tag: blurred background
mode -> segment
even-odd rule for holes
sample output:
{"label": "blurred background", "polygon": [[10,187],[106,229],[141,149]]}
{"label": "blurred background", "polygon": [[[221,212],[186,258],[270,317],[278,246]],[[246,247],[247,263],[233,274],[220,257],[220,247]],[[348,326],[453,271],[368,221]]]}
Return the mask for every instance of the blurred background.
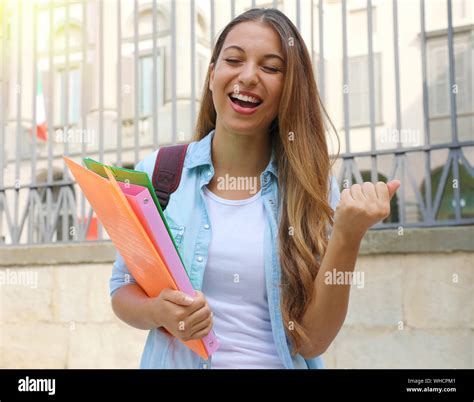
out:
{"label": "blurred background", "polygon": [[[78,162],[86,156],[111,164],[130,168],[158,146],[190,142],[212,49],[220,31],[235,16],[252,7],[279,8],[300,30],[311,56],[321,97],[339,134],[342,149],[333,170],[342,188],[356,182],[398,179],[403,183],[392,203],[391,216],[371,230],[364,240],[356,269],[364,273],[364,286],[353,287],[348,316],[344,327],[324,357],[328,368],[473,368],[474,324],[474,240],[474,100],[474,2],[470,0],[178,0],[56,0],[0,0],[0,368],[137,367],[147,332],[130,328],[114,317],[110,307],[108,281],[115,256],[114,247],[61,159],[65,154]],[[327,130],[332,155],[337,153],[337,137]]]}

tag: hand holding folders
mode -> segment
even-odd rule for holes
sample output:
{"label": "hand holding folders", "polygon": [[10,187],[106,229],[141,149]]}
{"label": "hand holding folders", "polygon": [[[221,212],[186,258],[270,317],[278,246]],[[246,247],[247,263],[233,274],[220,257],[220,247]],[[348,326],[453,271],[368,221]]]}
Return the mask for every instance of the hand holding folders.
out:
{"label": "hand holding folders", "polygon": [[152,300],[151,310],[155,313],[152,317],[157,324],[165,329],[177,338],[184,342],[193,339],[200,339],[209,333],[212,327],[212,314],[209,306],[202,292],[196,291],[195,297],[191,299],[182,292],[170,289],[164,289],[159,296]]}
{"label": "hand holding folders", "polygon": [[[131,170],[109,167],[89,159],[84,160],[89,170],[64,157],[68,166],[126,264],[132,275],[143,290],[151,297],[156,297],[165,289],[180,290],[193,298],[196,295],[185,269],[182,259],[177,250],[165,219],[146,173]],[[205,359],[218,349],[219,344],[212,330],[208,335],[199,340],[184,341],[185,345]]]}

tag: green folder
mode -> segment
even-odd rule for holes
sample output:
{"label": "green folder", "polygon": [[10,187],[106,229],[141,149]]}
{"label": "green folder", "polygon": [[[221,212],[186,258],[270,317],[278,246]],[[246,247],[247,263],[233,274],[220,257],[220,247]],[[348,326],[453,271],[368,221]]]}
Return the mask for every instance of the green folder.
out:
{"label": "green folder", "polygon": [[108,178],[104,168],[105,167],[109,168],[117,181],[139,185],[147,188],[149,191],[163,221],[170,237],[184,267],[185,265],[182,256],[177,247],[162,209],[159,201],[155,193],[153,186],[147,173],[130,169],[122,168],[103,164],[91,158],[84,158],[83,160],[87,168],[88,169],[105,178]]}

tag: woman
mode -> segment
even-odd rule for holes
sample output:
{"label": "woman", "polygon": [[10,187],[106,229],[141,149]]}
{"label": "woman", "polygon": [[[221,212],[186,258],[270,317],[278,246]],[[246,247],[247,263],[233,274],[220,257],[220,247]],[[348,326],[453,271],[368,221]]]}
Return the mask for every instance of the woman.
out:
{"label": "woman", "polygon": [[[194,287],[201,290],[193,300],[179,291],[165,290],[156,298],[148,298],[131,276],[119,254],[114,267],[111,282],[112,305],[117,316],[133,327],[150,330],[141,362],[142,368],[322,368],[321,356],[335,338],[343,323],[347,310],[350,284],[338,285],[328,283],[325,274],[334,271],[353,272],[361,240],[368,228],[389,215],[389,203],[400,182],[354,185],[340,194],[335,181],[330,175],[330,163],[323,122],[323,108],[319,98],[307,49],[297,29],[285,15],[274,9],[252,9],[232,20],[221,33],[213,52],[202,99],[195,140],[189,145],[178,190],[172,194],[165,213]],[[222,346],[208,361],[204,361],[177,340],[199,339],[208,334],[213,327]],[[136,166],[151,176],[157,151]],[[172,336],[157,328],[165,328]]]}

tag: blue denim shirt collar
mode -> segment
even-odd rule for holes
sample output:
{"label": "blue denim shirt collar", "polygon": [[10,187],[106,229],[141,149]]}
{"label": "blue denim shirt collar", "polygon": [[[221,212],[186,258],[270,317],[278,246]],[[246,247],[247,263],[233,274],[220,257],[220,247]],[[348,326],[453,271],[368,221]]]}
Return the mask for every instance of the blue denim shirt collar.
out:
{"label": "blue denim shirt collar", "polygon": [[[184,165],[187,168],[193,168],[204,165],[208,165],[213,167],[211,152],[211,147],[212,141],[216,130],[213,129],[204,137],[196,143],[194,150],[190,158],[186,158]],[[272,146],[271,158],[266,168],[263,173],[264,174],[268,172],[272,173],[278,179],[278,174],[276,166],[275,157],[275,151]]]}

